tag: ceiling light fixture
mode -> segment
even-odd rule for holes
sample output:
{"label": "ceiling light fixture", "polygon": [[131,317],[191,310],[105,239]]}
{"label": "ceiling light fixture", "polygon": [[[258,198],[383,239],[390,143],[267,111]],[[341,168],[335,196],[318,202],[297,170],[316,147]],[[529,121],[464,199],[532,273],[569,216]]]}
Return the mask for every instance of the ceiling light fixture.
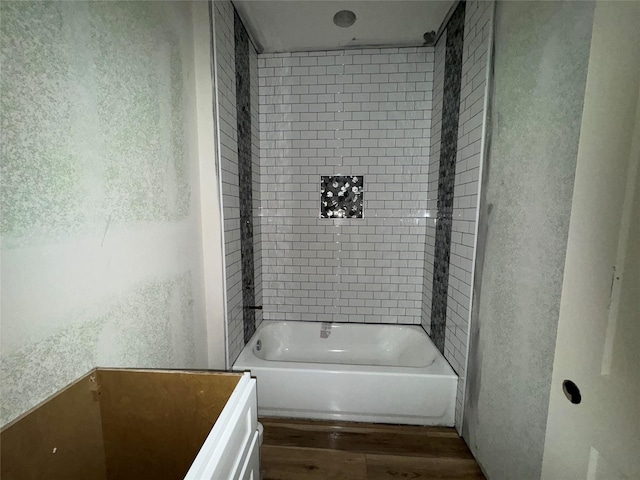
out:
{"label": "ceiling light fixture", "polygon": [[338,12],[334,15],[333,20],[334,24],[340,27],[349,27],[354,24],[356,20],[356,16],[354,12],[349,10],[343,10]]}

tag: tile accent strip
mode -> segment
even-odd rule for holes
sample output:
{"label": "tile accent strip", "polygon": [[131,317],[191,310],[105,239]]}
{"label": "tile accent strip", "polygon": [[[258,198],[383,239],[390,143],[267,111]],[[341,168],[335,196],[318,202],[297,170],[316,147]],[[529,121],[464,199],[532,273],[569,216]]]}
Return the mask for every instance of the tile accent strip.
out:
{"label": "tile accent strip", "polygon": [[433,277],[433,287],[431,313],[431,338],[439,350],[444,354],[446,323],[447,300],[451,243],[452,216],[453,208],[460,99],[465,10],[465,1],[459,3],[451,18],[447,28],[441,142],[439,170],[436,232]]}
{"label": "tile accent strip", "polygon": [[248,308],[255,306],[253,229],[252,186],[252,155],[250,77],[249,40],[248,34],[237,13],[234,8],[234,29],[235,51],[236,81],[236,98],[238,153],[241,253],[243,320],[244,340],[245,344],[249,340],[255,331],[255,310]]}

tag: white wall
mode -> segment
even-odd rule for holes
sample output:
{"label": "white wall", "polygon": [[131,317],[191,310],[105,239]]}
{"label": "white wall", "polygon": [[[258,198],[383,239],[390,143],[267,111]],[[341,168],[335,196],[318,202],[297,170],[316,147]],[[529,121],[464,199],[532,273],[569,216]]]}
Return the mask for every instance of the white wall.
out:
{"label": "white wall", "polygon": [[[640,478],[640,353],[640,221],[640,55],[640,2],[596,2],[573,193],[548,412],[545,435],[542,479],[577,478],[600,480]],[[563,391],[563,382],[569,379],[579,387],[582,397],[580,405],[571,403]]]}
{"label": "white wall", "polygon": [[[419,47],[259,55],[261,142],[261,212],[264,308],[264,319],[371,322],[419,324],[421,311],[427,176],[427,160],[429,155],[433,67],[433,47]],[[320,219],[320,176],[337,175],[364,175],[364,219]]]}
{"label": "white wall", "polygon": [[[1,422],[8,422],[95,366],[133,367],[207,368],[208,355],[203,264],[199,165],[201,153],[208,153],[198,137],[196,78],[192,5],[188,3],[2,2],[2,74],[0,81],[2,104],[2,217]],[[214,290],[222,285],[212,276],[207,285]],[[207,234],[220,233],[214,224]]]}
{"label": "white wall", "polygon": [[593,18],[593,4],[578,2],[498,2],[496,7],[494,76],[492,84],[490,145],[484,167],[478,251],[471,330],[471,344],[464,416],[463,435],[488,478],[494,480],[520,478],[537,479],[540,475],[570,212]]}

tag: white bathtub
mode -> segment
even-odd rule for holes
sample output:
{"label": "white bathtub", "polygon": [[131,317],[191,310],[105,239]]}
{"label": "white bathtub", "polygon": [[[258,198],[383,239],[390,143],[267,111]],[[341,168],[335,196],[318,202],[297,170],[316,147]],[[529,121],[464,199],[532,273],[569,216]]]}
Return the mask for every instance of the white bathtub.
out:
{"label": "white bathtub", "polygon": [[244,348],[233,367],[235,371],[250,371],[257,379],[259,416],[269,416],[405,424],[454,426],[454,418],[457,376],[423,330],[417,326],[348,324],[308,322],[285,322],[263,321],[250,341]]}

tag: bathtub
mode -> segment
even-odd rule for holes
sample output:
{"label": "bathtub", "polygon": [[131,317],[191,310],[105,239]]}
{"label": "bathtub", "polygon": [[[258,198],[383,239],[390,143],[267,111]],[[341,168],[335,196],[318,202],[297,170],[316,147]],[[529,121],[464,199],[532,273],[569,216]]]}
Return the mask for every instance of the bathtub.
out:
{"label": "bathtub", "polygon": [[263,321],[234,364],[233,371],[249,371],[257,378],[259,415],[264,416],[421,425],[453,426],[457,381],[458,377],[421,327],[400,325],[374,325],[307,322]]}

